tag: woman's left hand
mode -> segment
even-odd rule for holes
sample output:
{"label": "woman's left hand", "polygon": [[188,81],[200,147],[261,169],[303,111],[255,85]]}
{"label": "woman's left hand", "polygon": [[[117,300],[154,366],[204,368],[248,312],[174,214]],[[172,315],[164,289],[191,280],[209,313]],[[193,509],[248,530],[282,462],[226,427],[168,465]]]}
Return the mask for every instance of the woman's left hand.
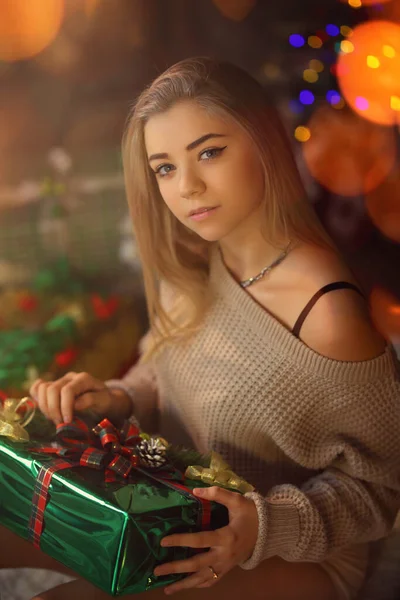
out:
{"label": "woman's left hand", "polygon": [[[192,573],[188,577],[165,588],[165,594],[171,594],[189,588],[204,588],[212,586],[234,567],[248,559],[253,552],[257,540],[258,530],[258,517],[255,503],[238,493],[214,486],[209,488],[202,488],[194,489],[193,492],[196,496],[225,505],[229,512],[229,525],[216,530],[190,534],[176,534],[163,538],[161,545],[171,547],[181,546],[185,547],[210,549],[209,551],[198,554],[188,559],[164,564],[156,568],[153,574],[157,576],[180,573]],[[218,578],[214,577],[213,572],[217,574]]]}

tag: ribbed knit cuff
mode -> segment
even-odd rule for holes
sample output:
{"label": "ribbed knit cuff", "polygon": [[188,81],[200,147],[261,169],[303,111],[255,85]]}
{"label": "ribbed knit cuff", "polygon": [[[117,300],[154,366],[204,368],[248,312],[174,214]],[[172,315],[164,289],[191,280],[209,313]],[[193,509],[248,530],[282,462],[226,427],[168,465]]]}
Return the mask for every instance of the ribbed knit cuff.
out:
{"label": "ribbed knit cuff", "polygon": [[[109,389],[119,389],[124,391],[131,400],[132,412],[134,407],[134,392],[130,386],[128,386],[118,379],[113,379],[103,382]],[[131,413],[129,420],[132,424],[140,428],[140,425],[138,421],[135,416]]]}
{"label": "ribbed knit cuff", "polygon": [[253,553],[249,559],[239,565],[242,569],[249,570],[254,569],[264,560],[273,556],[280,556],[284,558],[290,554],[290,550],[298,544],[300,527],[298,511],[292,503],[272,503],[260,494],[256,492],[245,493],[245,497],[255,502],[257,510],[259,522],[258,537]]}

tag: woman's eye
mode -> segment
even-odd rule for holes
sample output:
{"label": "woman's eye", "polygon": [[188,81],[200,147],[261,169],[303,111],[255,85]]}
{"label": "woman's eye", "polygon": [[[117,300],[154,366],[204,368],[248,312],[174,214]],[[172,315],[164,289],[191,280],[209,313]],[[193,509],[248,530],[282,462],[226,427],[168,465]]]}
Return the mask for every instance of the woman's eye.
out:
{"label": "woman's eye", "polygon": [[222,148],[212,148],[204,150],[200,155],[200,157],[205,157],[205,158],[201,160],[209,160],[217,157],[218,156],[225,150],[226,146]]}
{"label": "woman's eye", "polygon": [[160,176],[161,177],[168,175],[171,171],[173,167],[171,166],[173,165],[165,164],[164,165],[160,165],[155,171],[155,174]]}

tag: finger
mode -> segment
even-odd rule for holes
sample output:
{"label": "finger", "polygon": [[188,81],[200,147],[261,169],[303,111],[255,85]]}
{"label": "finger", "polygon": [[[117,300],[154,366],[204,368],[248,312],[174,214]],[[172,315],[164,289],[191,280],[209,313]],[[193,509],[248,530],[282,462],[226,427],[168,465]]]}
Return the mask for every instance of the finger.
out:
{"label": "finger", "polygon": [[73,386],[75,397],[82,395],[87,392],[102,391],[105,387],[104,383],[85,372],[81,372],[76,374],[73,378]]}
{"label": "finger", "polygon": [[75,399],[75,394],[73,384],[70,382],[63,386],[60,391],[60,411],[62,416],[63,422],[68,423],[72,422],[74,409]]}
{"label": "finger", "polygon": [[201,570],[203,571],[192,574],[194,575],[189,576],[178,582],[166,587],[164,592],[168,595],[170,595],[185,589],[195,588],[200,586],[208,581],[211,575],[210,571]]}
{"label": "finger", "polygon": [[62,417],[60,407],[60,386],[57,382],[53,382],[47,385],[47,407],[49,418],[57,425],[62,423]]}
{"label": "finger", "polygon": [[47,387],[48,383],[42,382],[38,385],[37,392],[37,396],[36,400],[41,411],[46,417],[47,419],[51,419],[50,418],[47,405]]}
{"label": "finger", "polygon": [[163,564],[157,567],[154,571],[154,575],[159,576],[163,576],[168,574],[185,573],[193,573],[203,569],[214,562],[216,561],[212,552],[206,552],[188,559]]}
{"label": "finger", "polygon": [[[204,583],[197,586],[197,588],[208,588],[213,586],[216,584],[218,580],[213,578],[213,579],[210,580],[205,582]],[[219,580],[219,577],[218,578]]]}
{"label": "finger", "polygon": [[93,390],[102,389],[102,383],[98,381],[88,374],[84,372],[80,373],[70,372],[55,382],[60,388],[60,407],[61,417],[64,422],[68,423],[72,421],[74,409],[79,410],[83,410],[93,405],[93,398],[87,392]]}
{"label": "finger", "polygon": [[30,387],[28,392],[30,397],[36,401],[37,401],[38,397],[38,391],[40,383],[44,382],[43,381],[43,380],[39,378],[34,381],[34,382]]}
{"label": "finger", "polygon": [[221,541],[219,530],[207,531],[197,533],[181,534],[176,534],[163,538],[161,542],[161,546],[166,547],[174,547],[178,546],[194,548],[208,548],[219,545]]}
{"label": "finger", "polygon": [[244,498],[240,493],[232,491],[216,486],[205,488],[193,488],[193,494],[202,498],[222,504],[230,510],[235,510],[241,506],[243,502]]}

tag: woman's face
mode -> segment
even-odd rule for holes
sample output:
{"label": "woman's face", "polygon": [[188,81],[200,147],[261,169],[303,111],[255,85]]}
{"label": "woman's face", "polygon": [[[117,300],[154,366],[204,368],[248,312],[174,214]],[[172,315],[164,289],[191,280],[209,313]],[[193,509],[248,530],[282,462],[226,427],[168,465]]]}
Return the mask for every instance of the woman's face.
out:
{"label": "woman's face", "polygon": [[220,241],[250,221],[259,222],[259,213],[264,194],[264,179],[261,164],[258,158],[256,148],[249,136],[231,119],[211,115],[193,101],[181,101],[167,111],[152,117],[145,126],[145,141],[150,167],[154,172],[163,200],[177,219],[207,241]]}

